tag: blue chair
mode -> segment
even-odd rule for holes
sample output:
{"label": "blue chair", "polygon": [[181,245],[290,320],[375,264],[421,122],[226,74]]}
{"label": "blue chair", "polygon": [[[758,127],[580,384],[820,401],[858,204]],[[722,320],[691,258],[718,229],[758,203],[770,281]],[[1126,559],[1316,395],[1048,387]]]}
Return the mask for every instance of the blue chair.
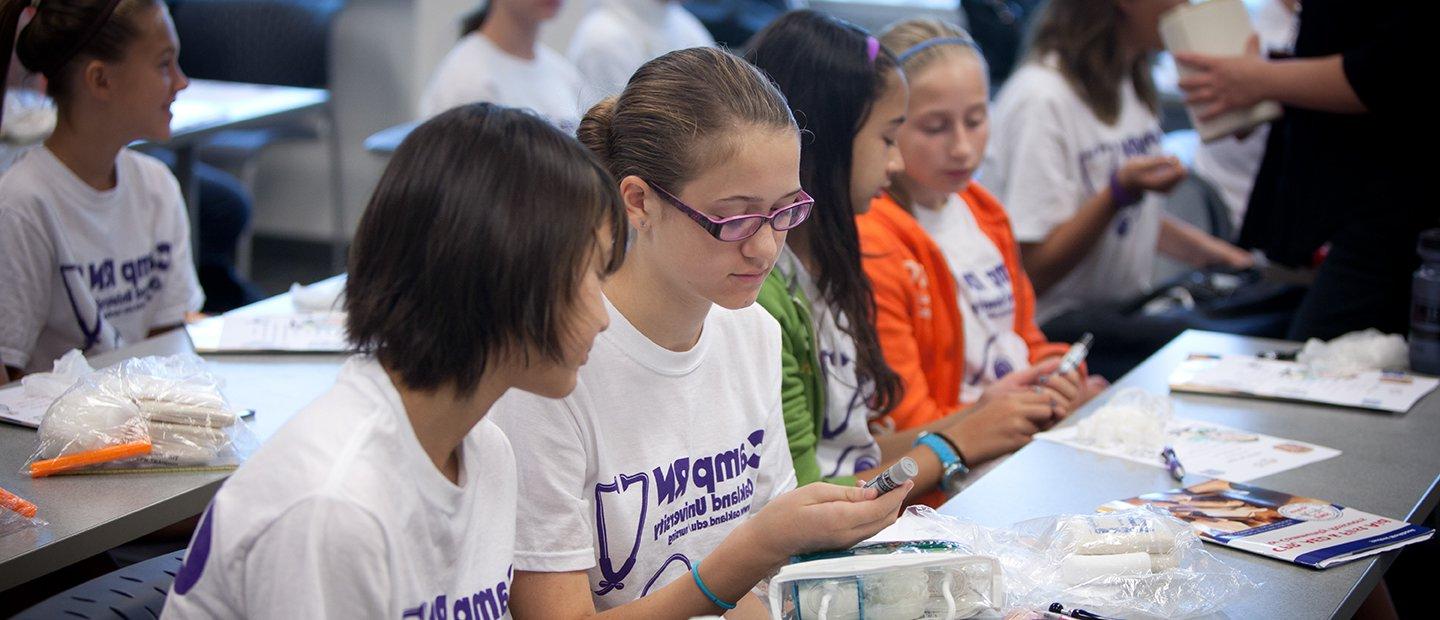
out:
{"label": "blue chair", "polygon": [[[310,88],[329,88],[330,30],[345,4],[344,0],[169,0],[177,33],[184,46],[182,66],[191,78]],[[311,122],[219,132],[198,151],[201,161],[236,175],[253,192],[259,155],[269,147],[286,142],[327,140],[331,162],[330,187],[337,226],[342,226],[343,212],[340,148],[332,101],[324,111],[319,129]],[[248,230],[240,245],[236,266],[242,275],[250,275],[250,237]],[[343,268],[344,253],[338,244],[332,258],[334,268]]]}
{"label": "blue chair", "polygon": [[185,551],[181,550],[156,557],[112,572],[84,583],[52,597],[14,616],[14,620],[50,620],[58,618],[106,619],[121,618],[125,619],[158,618],[163,608],[171,585],[183,562]]}

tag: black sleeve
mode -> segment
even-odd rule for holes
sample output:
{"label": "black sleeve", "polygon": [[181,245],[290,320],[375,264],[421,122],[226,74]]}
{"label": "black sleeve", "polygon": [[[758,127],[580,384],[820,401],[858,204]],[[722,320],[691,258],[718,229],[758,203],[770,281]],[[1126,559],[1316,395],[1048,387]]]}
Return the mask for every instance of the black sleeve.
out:
{"label": "black sleeve", "polygon": [[1342,52],[1343,71],[1348,82],[1366,108],[1373,113],[1397,112],[1408,109],[1418,110],[1421,98],[1415,91],[1423,74],[1417,72],[1426,56],[1422,48],[1425,38],[1421,31],[1422,26],[1433,23],[1424,18],[1433,17],[1434,11],[1421,5],[1431,5],[1433,0],[1426,0],[1419,2],[1394,2],[1384,16],[1364,39]]}

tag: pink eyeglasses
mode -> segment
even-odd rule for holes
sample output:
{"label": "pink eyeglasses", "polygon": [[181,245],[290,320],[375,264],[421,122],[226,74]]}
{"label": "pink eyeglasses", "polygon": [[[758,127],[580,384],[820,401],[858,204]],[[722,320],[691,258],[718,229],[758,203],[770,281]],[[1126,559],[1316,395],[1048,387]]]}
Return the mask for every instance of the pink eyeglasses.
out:
{"label": "pink eyeglasses", "polygon": [[668,202],[693,220],[713,237],[720,241],[733,242],[743,241],[755,235],[767,221],[775,231],[785,231],[795,228],[806,220],[813,209],[814,199],[801,190],[794,203],[776,210],[769,215],[755,214],[745,214],[719,219],[713,218],[692,208],[670,193],[652,182],[649,186]]}

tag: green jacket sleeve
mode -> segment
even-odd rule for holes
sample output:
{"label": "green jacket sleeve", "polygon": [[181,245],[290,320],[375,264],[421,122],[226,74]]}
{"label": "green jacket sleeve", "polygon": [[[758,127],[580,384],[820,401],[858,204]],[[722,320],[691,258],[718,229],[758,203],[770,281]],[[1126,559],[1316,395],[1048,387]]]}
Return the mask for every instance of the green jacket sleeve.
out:
{"label": "green jacket sleeve", "polygon": [[[809,317],[809,303],[801,291],[792,291],[780,274],[772,271],[763,286],[758,301],[780,324],[782,335],[782,361],[781,406],[798,486],[823,480],[817,454],[820,426],[824,413],[824,383],[820,373],[813,329]],[[823,478],[825,482],[849,486],[856,482],[853,476]]]}
{"label": "green jacket sleeve", "polygon": [[803,361],[809,354],[809,329],[805,326],[787,285],[779,272],[772,271],[764,283],[757,300],[777,321],[781,328],[782,341],[781,360],[782,364],[781,405],[788,442],[798,486],[820,480],[819,465],[816,456],[817,435],[814,420],[814,406],[806,378],[802,373],[805,365]]}
{"label": "green jacket sleeve", "polygon": [[807,393],[805,378],[801,375],[802,357],[797,356],[797,349],[803,356],[806,349],[802,343],[796,343],[791,330],[782,330],[782,345],[781,358],[782,364],[781,403],[786,431],[795,472],[797,485],[805,485],[820,479],[820,470],[816,452],[818,435],[814,420],[812,404]]}

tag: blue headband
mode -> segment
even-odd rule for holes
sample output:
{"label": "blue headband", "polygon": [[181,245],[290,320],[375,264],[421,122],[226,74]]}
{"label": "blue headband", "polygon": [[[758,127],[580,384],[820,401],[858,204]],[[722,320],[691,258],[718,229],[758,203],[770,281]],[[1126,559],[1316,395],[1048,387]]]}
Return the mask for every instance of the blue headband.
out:
{"label": "blue headband", "polygon": [[907,50],[898,56],[898,61],[903,64],[920,52],[935,46],[951,44],[964,46],[972,49],[979,53],[980,51],[973,39],[966,37],[941,37],[927,40],[916,45]]}

